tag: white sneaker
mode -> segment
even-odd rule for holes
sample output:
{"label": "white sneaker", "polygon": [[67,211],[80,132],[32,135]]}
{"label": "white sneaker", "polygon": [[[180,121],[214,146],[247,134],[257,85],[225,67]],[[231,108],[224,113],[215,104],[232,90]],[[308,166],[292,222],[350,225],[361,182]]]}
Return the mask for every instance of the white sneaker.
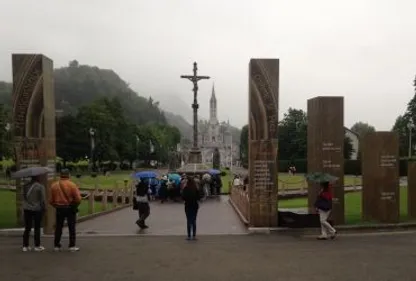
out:
{"label": "white sneaker", "polygon": [[57,252],[59,252],[63,249],[60,247],[54,247],[54,251]]}
{"label": "white sneaker", "polygon": [[24,247],[23,246],[22,251],[25,252],[31,251],[31,248],[29,247]]}
{"label": "white sneaker", "polygon": [[70,247],[69,250],[71,252],[77,252],[81,249],[79,247],[73,246],[75,247]]}
{"label": "white sneaker", "polygon": [[38,246],[40,247],[35,247],[34,250],[36,252],[42,252],[46,249],[42,246]]}

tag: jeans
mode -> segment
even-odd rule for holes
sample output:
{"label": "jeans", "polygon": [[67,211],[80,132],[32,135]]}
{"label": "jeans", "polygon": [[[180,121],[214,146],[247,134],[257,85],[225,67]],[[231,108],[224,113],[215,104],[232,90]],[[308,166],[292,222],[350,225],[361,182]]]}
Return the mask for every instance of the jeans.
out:
{"label": "jeans", "polygon": [[327,220],[328,219],[331,212],[331,210],[327,211],[319,210],[319,215],[321,226],[321,236],[323,237],[327,237],[329,231],[331,235],[333,235],[337,232],[336,231],[330,224]]}
{"label": "jeans", "polygon": [[65,220],[66,218],[67,222],[69,233],[69,247],[74,247],[76,244],[76,212],[71,208],[67,207],[64,207],[60,208],[56,208],[56,224],[55,229],[54,246],[60,248],[61,246],[61,239]]}
{"label": "jeans", "polygon": [[149,203],[142,202],[138,202],[138,208],[139,216],[138,223],[142,225],[146,224],[145,223],[145,220],[149,217],[150,213],[150,207]]}
{"label": "jeans", "polygon": [[192,206],[186,206],[185,204],[185,211],[187,222],[187,236],[189,237],[193,236],[194,238],[196,235],[196,222],[198,210],[198,205]]}
{"label": "jeans", "polygon": [[38,211],[24,210],[24,220],[25,228],[23,236],[23,247],[28,247],[29,245],[29,238],[32,227],[33,225],[34,227],[34,237],[35,247],[39,247],[40,245],[40,235],[41,223],[43,215],[43,211]]}

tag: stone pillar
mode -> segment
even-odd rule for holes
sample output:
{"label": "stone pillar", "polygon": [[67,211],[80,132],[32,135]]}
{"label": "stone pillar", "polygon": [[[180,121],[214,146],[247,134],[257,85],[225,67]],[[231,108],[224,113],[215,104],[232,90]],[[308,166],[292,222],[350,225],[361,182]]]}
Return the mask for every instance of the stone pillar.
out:
{"label": "stone pillar", "polygon": [[[53,62],[48,58],[39,54],[12,54],[13,79],[12,110],[12,131],[14,139],[16,166],[18,170],[30,166],[48,166],[55,171],[56,148],[55,135],[55,107],[53,77]],[[44,232],[48,234],[53,233],[54,219],[54,208],[48,204],[44,221]],[[24,182],[19,180],[16,183],[16,207],[18,224],[22,224],[21,192]],[[51,184],[55,178],[55,172],[46,176],[42,180],[48,195]]]}
{"label": "stone pillar", "polygon": [[408,216],[413,219],[416,218],[416,162],[408,162],[407,175],[407,188],[408,196],[407,194],[408,208]]}
{"label": "stone pillar", "polygon": [[277,192],[278,188],[277,179],[277,155],[278,109],[279,87],[279,59],[251,59],[249,67],[249,177],[250,181],[249,194],[249,217],[250,225],[257,227],[277,227]]}
{"label": "stone pillar", "polygon": [[361,159],[362,171],[362,212],[363,220],[374,220],[387,223],[395,223],[399,221],[400,211],[399,166],[399,141],[397,133],[393,132],[373,132],[365,135],[361,141],[362,155]]}
{"label": "stone pillar", "polygon": [[[345,220],[344,211],[344,140],[345,136],[344,121],[344,97],[316,97],[308,100],[307,105],[308,126],[307,135],[307,151],[308,173],[317,172],[325,172],[339,178],[333,185],[333,210],[331,216],[336,224],[343,224]],[[308,182],[308,205],[309,213],[315,213],[314,203],[320,190],[320,185]]]}

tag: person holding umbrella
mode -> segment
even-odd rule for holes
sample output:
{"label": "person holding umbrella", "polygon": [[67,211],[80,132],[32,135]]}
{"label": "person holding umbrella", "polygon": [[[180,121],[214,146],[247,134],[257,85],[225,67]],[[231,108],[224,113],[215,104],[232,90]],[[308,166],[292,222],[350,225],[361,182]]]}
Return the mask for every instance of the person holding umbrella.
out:
{"label": "person holding umbrella", "polygon": [[326,173],[315,172],[306,175],[307,180],[314,183],[319,183],[321,187],[321,190],[316,200],[314,205],[319,216],[321,227],[321,235],[316,239],[321,240],[328,240],[328,231],[332,240],[336,237],[337,232],[333,226],[327,221],[331,213],[332,207],[332,193],[330,189],[330,182],[335,182],[338,178],[333,176]]}
{"label": "person holding umbrella", "polygon": [[145,181],[140,181],[136,186],[136,195],[137,207],[139,215],[139,219],[135,223],[141,228],[139,229],[146,229],[149,227],[145,224],[145,220],[149,217],[150,213],[150,206],[149,201],[148,186]]}
{"label": "person holding umbrella", "polygon": [[46,205],[45,186],[39,182],[41,182],[40,175],[32,177],[30,182],[24,185],[23,190],[23,202],[22,206],[23,208],[24,222],[25,228],[23,236],[23,253],[32,250],[29,246],[29,238],[32,227],[32,224],[34,227],[34,251],[39,252],[46,250],[41,244],[40,234],[41,230],[41,223],[44,213],[46,209]]}
{"label": "person holding umbrella", "polygon": [[41,176],[54,171],[46,167],[37,167],[31,167],[22,169],[12,174],[12,178],[16,179],[21,178],[31,178],[31,181],[27,183],[23,186],[23,200],[22,205],[25,229],[23,236],[23,244],[22,251],[25,252],[32,250],[29,246],[29,237],[33,225],[34,228],[34,251],[39,252],[46,250],[41,244],[40,234],[41,230],[41,223],[46,207],[45,185],[41,184],[42,179]]}

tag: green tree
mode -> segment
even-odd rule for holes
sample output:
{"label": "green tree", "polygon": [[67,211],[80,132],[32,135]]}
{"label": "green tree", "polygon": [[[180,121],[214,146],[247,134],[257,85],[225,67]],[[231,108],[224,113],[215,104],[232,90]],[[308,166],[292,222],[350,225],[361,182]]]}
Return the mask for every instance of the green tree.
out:
{"label": "green tree", "polygon": [[283,159],[287,160],[294,159],[305,159],[307,156],[307,116],[305,111],[299,109],[289,108],[287,113],[285,113],[281,122],[279,122],[279,129],[278,133],[279,139],[279,159]]}
{"label": "green tree", "polygon": [[347,137],[345,137],[344,140],[344,159],[351,159],[352,154],[354,153],[354,150],[351,139]]}
{"label": "green tree", "polygon": [[[394,125],[392,129],[392,131],[397,132],[399,137],[399,155],[402,157],[407,157],[408,155],[409,139],[409,132],[408,125],[410,121],[411,117],[410,114],[404,114],[406,115],[401,115],[397,117]],[[412,130],[412,138],[414,139],[415,133],[414,135],[414,130]]]}
{"label": "green tree", "polygon": [[367,133],[371,132],[375,132],[376,130],[374,126],[368,124],[368,123],[361,122],[357,122],[351,127],[351,131],[352,131],[361,137],[362,137]]}
{"label": "green tree", "polygon": [[240,159],[243,165],[248,165],[248,137],[249,139],[248,125],[244,125],[242,128],[240,136]]}

